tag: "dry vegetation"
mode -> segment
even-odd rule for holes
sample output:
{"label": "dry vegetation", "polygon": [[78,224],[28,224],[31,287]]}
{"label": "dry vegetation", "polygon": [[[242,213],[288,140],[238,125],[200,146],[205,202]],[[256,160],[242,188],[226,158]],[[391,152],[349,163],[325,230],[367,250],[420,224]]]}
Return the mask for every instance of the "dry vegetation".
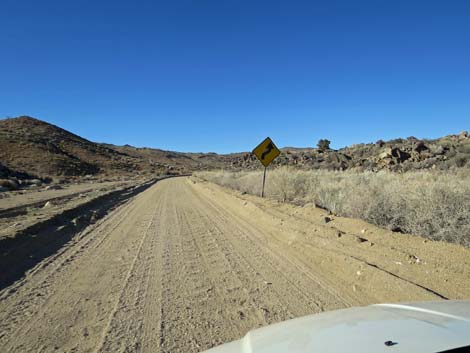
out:
{"label": "dry vegetation", "polygon": [[[285,202],[293,202],[299,204],[312,203],[329,210],[338,215],[363,219],[367,221],[392,230],[421,235],[436,240],[442,240],[470,246],[470,171],[465,169],[448,172],[429,171],[411,172],[400,174],[383,171],[377,173],[363,172],[304,171],[283,167],[268,172],[266,187],[266,196]],[[262,172],[219,172],[202,172],[195,174],[200,178],[250,194],[260,194],[261,188]]]}

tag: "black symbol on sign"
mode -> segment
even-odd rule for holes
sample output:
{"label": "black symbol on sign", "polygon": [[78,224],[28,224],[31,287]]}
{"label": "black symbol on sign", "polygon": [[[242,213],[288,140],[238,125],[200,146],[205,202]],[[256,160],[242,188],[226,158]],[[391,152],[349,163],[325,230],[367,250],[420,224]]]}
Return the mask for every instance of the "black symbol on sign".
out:
{"label": "black symbol on sign", "polygon": [[262,154],[261,155],[261,159],[264,160],[267,154],[268,155],[274,148],[274,146],[272,142],[270,142],[266,147]]}

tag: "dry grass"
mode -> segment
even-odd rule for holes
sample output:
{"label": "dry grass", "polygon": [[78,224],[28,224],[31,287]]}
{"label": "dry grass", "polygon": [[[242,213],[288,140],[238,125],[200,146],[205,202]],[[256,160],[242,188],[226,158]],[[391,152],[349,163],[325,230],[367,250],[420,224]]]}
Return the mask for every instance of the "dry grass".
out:
{"label": "dry grass", "polygon": [[[368,173],[317,171],[303,171],[287,168],[279,168],[268,172],[266,187],[266,196],[286,202],[294,202],[298,204],[312,202],[339,215],[363,219],[374,224],[393,230],[400,230],[407,233],[422,235],[435,240],[441,240],[470,246],[470,170],[464,170],[448,172],[428,171],[397,174],[388,172]],[[196,175],[209,181],[247,193],[260,195],[261,190],[262,172],[232,172],[219,171],[199,173]]]}

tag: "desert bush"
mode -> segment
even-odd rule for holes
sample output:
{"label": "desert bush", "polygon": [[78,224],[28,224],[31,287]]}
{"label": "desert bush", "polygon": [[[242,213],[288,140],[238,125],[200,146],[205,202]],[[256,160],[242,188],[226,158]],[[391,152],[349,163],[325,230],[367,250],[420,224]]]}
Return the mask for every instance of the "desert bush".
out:
{"label": "desert bush", "polygon": [[280,167],[272,174],[268,180],[268,192],[271,196],[284,202],[289,201],[293,201],[303,197],[306,192],[305,185],[306,187],[306,177],[305,172],[286,167]]}
{"label": "desert bush", "polygon": [[458,152],[461,152],[459,153],[470,155],[470,144],[464,144],[462,145],[457,148]]}
{"label": "desert bush", "polygon": [[455,167],[456,166],[460,168],[465,166],[469,164],[470,159],[470,155],[460,153],[456,155],[454,159],[455,163]]}
{"label": "desert bush", "polygon": [[385,144],[385,142],[381,139],[378,140],[374,143],[380,147],[384,146]]}
{"label": "desert bush", "polygon": [[330,147],[331,141],[330,141],[327,139],[320,139],[317,144],[317,147],[321,150],[325,151],[330,149]]}
{"label": "desert bush", "polygon": [[[400,230],[407,233],[422,235],[435,240],[443,240],[470,246],[470,170],[434,171],[418,171],[399,174],[383,171],[377,173],[365,172],[313,170],[304,171],[283,167],[268,172],[266,187],[266,196],[285,202],[305,203],[309,202],[343,216],[363,219],[379,226],[393,230]],[[261,191],[262,172],[233,172],[215,172],[197,173],[199,177],[215,183],[249,193],[259,195]]]}

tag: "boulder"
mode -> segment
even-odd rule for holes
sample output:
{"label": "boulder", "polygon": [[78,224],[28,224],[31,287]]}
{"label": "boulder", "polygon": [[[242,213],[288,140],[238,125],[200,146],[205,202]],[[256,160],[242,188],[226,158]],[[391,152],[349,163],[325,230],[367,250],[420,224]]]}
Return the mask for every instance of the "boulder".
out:
{"label": "boulder", "polygon": [[46,187],[45,186],[45,190],[60,190],[64,188],[59,185],[50,185]]}
{"label": "boulder", "polygon": [[391,149],[390,149],[388,150],[387,150],[379,154],[378,157],[379,160],[383,160],[389,158],[391,158]]}
{"label": "boulder", "polygon": [[429,150],[428,149],[428,148],[423,141],[417,141],[414,145],[413,150],[419,153]]}
{"label": "boulder", "polygon": [[399,162],[402,162],[410,158],[411,157],[409,153],[403,151],[398,148],[394,148],[391,150],[391,154],[394,159]]}
{"label": "boulder", "polygon": [[446,150],[443,146],[439,145],[435,146],[431,148],[431,152],[436,155],[441,155],[445,154]]}
{"label": "boulder", "polygon": [[42,181],[39,179],[28,179],[23,181],[23,183],[26,185],[33,185],[38,186],[42,185]]}
{"label": "boulder", "polygon": [[327,216],[325,217],[324,218],[324,222],[327,223],[331,222],[332,220],[332,218]]}
{"label": "boulder", "polygon": [[392,148],[388,148],[379,154],[378,157],[379,160],[383,160],[389,158],[390,158],[399,163],[404,161],[410,158],[411,156],[410,154],[404,151],[403,151],[396,147]]}
{"label": "boulder", "polygon": [[51,201],[47,201],[43,207],[45,210],[45,208],[49,208],[53,206],[52,202]]}

